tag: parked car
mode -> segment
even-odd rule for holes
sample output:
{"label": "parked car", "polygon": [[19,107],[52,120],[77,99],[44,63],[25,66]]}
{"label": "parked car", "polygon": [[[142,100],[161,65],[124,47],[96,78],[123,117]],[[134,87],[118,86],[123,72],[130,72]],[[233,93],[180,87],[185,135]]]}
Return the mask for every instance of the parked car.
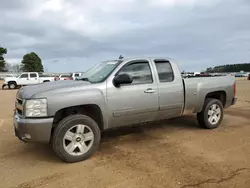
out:
{"label": "parked car", "polygon": [[73,77],[72,79],[71,74],[62,74],[60,75],[59,76],[59,80],[73,80]]}
{"label": "parked car", "polygon": [[84,73],[80,72],[75,72],[77,73],[71,73],[70,78],[71,76],[72,80],[77,80],[78,76],[79,77]]}
{"label": "parked car", "polygon": [[59,75],[55,75],[54,77],[54,81],[56,81],[60,80]]}
{"label": "parked car", "polygon": [[16,76],[9,77],[5,77],[4,80],[4,84],[2,86],[3,89],[6,86],[8,86],[9,89],[15,89],[20,86],[23,86],[36,84],[41,83],[54,81],[54,77],[52,77],[48,75],[39,74],[38,72],[25,72],[21,74],[15,77]]}
{"label": "parked car", "polygon": [[245,75],[241,73],[237,73],[236,75],[235,73],[235,77],[244,77]]}
{"label": "parked car", "polygon": [[76,162],[85,160],[94,154],[99,147],[101,136],[101,131],[117,127],[179,117],[188,113],[196,113],[198,123],[204,128],[209,129],[217,128],[221,123],[223,119],[224,109],[234,105],[236,101],[236,82],[233,76],[195,78],[189,79],[182,79],[177,63],[173,60],[165,58],[135,58],[133,59],[121,59],[101,62],[90,69],[76,81],[53,82],[40,85],[29,86],[19,89],[16,98],[16,109],[14,115],[14,125],[15,135],[24,142],[35,142],[50,143],[58,157],[67,162]]}

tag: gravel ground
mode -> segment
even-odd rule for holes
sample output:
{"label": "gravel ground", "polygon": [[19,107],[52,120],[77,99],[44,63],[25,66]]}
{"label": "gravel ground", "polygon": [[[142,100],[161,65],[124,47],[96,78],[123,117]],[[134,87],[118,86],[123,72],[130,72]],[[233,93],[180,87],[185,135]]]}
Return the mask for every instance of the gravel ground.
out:
{"label": "gravel ground", "polygon": [[250,180],[250,81],[237,81],[237,97],[240,99],[236,105],[226,110],[223,122],[219,128],[215,130],[205,130],[198,127],[195,116],[188,116],[179,118],[172,120],[140,126],[122,128],[117,130],[109,131],[104,133],[101,145],[99,151],[91,158],[83,162],[71,164],[64,163],[57,158],[51,149],[49,145],[33,144],[25,144],[18,140],[14,135],[12,123],[12,117],[16,90],[0,90],[0,188],[7,188],[13,187],[22,188],[54,188],[61,187],[88,188],[104,187],[117,188],[143,188],[147,187],[182,188],[201,187],[205,188],[216,187],[226,187],[249,188]]}

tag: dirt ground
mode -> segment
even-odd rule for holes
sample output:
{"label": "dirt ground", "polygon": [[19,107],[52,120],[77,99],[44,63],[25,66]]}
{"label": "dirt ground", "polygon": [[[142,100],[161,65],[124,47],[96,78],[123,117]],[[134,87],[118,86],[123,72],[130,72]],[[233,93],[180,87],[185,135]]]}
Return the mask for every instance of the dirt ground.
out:
{"label": "dirt ground", "polygon": [[143,188],[147,187],[160,188],[192,188],[190,187],[215,188],[219,187],[228,188],[234,187],[241,188],[250,188],[250,81],[237,81],[237,93],[238,101],[236,105],[226,110],[223,122],[219,128],[215,130],[205,130],[198,127],[196,120],[194,116],[189,116],[153,124],[120,129],[115,131],[109,131],[104,133],[101,145],[99,151],[91,158],[83,162],[71,164],[64,163],[57,158],[51,149],[49,145],[33,144],[25,144],[18,140],[14,135],[12,123],[12,117],[16,90],[0,90],[0,188],[7,188],[13,187],[20,188],[56,188],[61,187],[84,188],[103,188],[107,187],[112,188]]}

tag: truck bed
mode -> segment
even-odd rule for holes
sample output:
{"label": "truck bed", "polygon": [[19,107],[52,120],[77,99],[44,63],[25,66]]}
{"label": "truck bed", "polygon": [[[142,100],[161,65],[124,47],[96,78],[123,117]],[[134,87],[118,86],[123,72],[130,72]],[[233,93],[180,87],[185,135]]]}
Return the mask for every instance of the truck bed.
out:
{"label": "truck bed", "polygon": [[189,79],[191,78],[184,78],[183,80],[184,88],[185,105],[184,109],[190,111],[190,110],[195,113],[200,112],[202,109],[205,97],[209,94],[217,92],[224,93],[225,97],[225,105],[224,107],[226,108],[231,105],[232,100],[234,92],[232,86],[233,86],[235,82],[235,78],[232,76],[222,76],[218,77],[200,77]]}

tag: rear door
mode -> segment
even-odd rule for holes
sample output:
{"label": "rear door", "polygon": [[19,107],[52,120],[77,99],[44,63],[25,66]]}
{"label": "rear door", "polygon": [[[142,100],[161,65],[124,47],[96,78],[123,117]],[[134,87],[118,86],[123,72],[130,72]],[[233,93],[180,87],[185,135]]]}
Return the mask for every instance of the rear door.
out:
{"label": "rear door", "polygon": [[29,80],[29,84],[35,84],[39,83],[38,74],[36,73],[30,73],[29,76],[30,76]]}
{"label": "rear door", "polygon": [[158,74],[157,77],[158,88],[159,102],[159,110],[157,118],[158,120],[172,117],[176,117],[181,115],[184,103],[184,89],[181,75],[178,68],[176,64],[172,64],[166,59],[152,59],[153,62],[155,66],[155,68]]}
{"label": "rear door", "polygon": [[116,74],[121,74],[125,73],[129,75],[133,78],[133,82],[130,84],[126,84],[122,85],[118,88],[113,85],[112,81],[113,77],[107,80],[107,97],[108,109],[111,115],[109,117],[109,123],[110,127],[115,127],[124,125],[135,124],[154,120],[156,118],[158,107],[158,92],[152,69],[152,63],[148,60],[137,60],[128,62],[120,68]]}

